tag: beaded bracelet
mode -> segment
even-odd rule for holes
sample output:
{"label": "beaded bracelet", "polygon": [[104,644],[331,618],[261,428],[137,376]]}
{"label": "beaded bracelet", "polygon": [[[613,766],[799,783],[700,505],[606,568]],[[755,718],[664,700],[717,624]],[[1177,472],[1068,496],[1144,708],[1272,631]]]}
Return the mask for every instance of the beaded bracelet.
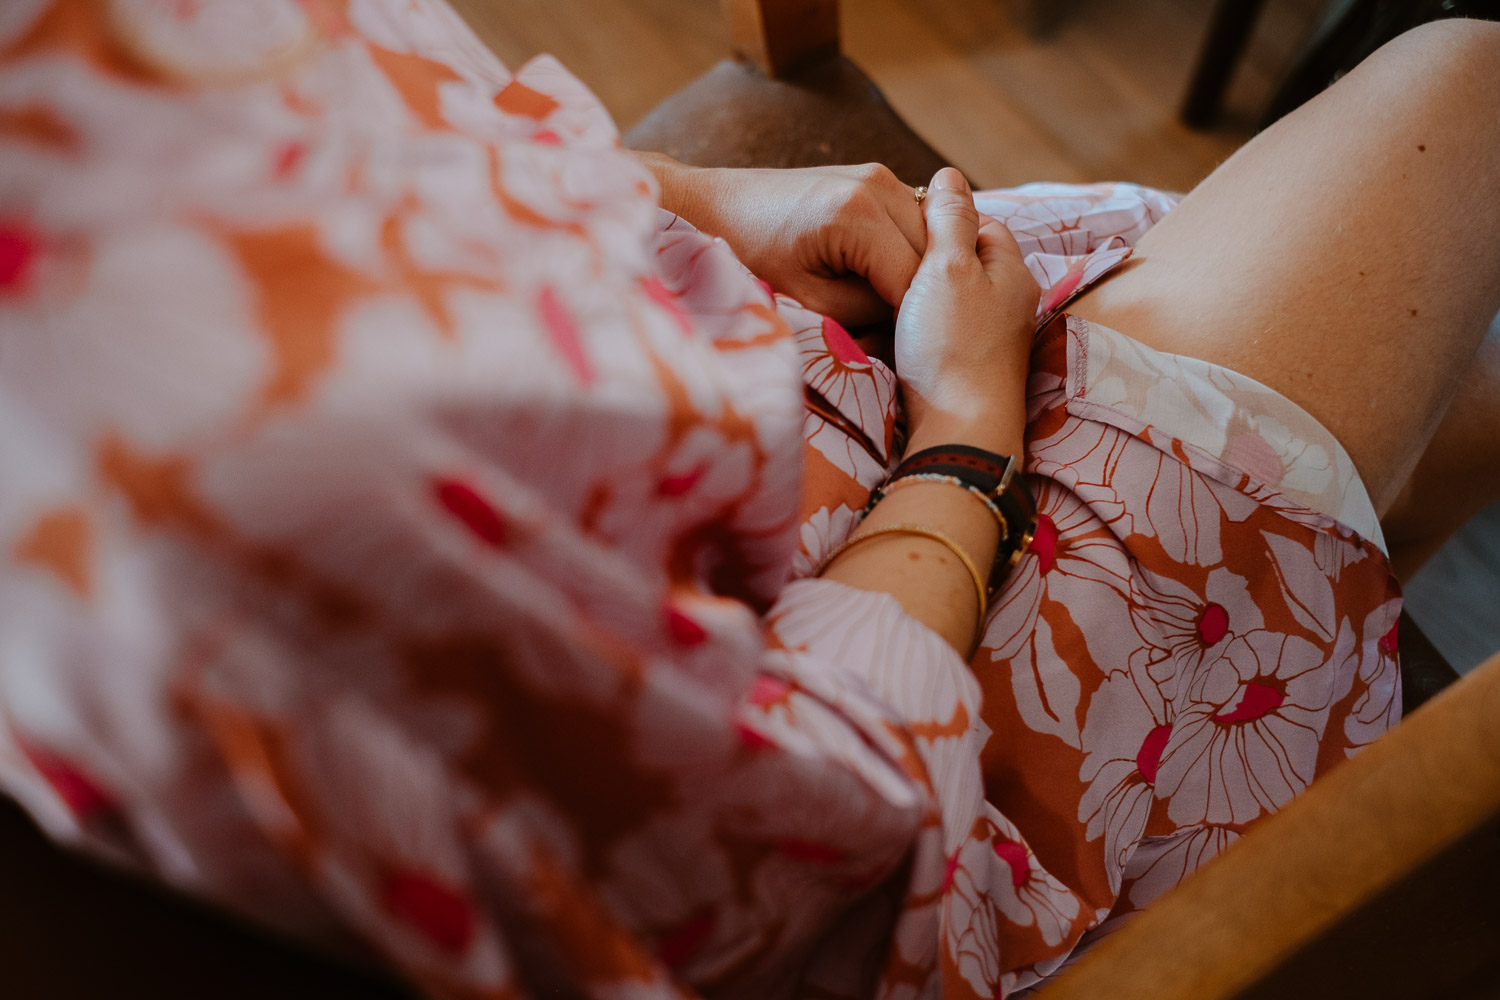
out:
{"label": "beaded bracelet", "polygon": [[1010,533],[1009,525],[1005,515],[990,494],[956,476],[938,473],[913,473],[897,479],[891,479],[875,489],[861,514],[861,518],[867,516],[879,501],[904,485],[925,482],[940,483],[960,487],[981,502],[996,520],[1000,535],[1000,544],[1004,544]]}
{"label": "beaded bracelet", "polygon": [[990,575],[989,593],[997,591],[1029,547],[1036,529],[1037,513],[1035,500],[1018,473],[1021,462],[1017,456],[1004,456],[966,445],[951,444],[926,449],[907,456],[898,466],[886,483],[872,495],[872,504],[903,480],[916,477],[941,476],[951,477],[982,494],[992,509],[998,509],[1003,529]]}

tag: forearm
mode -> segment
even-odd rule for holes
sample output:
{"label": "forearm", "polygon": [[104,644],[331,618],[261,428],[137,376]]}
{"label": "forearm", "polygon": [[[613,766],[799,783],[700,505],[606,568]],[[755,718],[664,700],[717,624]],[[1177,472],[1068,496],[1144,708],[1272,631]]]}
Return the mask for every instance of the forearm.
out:
{"label": "forearm", "polygon": [[[972,648],[980,623],[980,603],[969,571],[944,543],[918,534],[891,532],[855,546],[834,560],[821,575],[857,588],[890,593],[910,615],[940,635],[963,656]],[[946,483],[916,482],[891,492],[871,512],[856,531],[858,535],[900,525],[915,525],[941,533],[959,546],[987,580],[1001,539],[997,520],[981,501],[969,491]],[[936,415],[914,432],[908,451],[912,453],[937,445],[964,444],[1019,458],[1025,418],[1017,392],[1017,404],[968,423]]]}
{"label": "forearm", "polygon": [[704,208],[708,202],[706,192],[709,182],[708,176],[711,172],[703,168],[689,166],[661,153],[635,151],[634,156],[654,175],[660,190],[662,208],[682,216],[697,226],[704,217]]}

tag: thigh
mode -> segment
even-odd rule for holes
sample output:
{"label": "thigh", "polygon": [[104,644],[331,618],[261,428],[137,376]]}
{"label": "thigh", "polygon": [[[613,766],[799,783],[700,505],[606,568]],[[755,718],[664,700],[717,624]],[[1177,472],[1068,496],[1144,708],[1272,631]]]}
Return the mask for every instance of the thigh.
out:
{"label": "thigh", "polygon": [[1318,98],[1254,139],[1210,176],[1140,242],[1135,264],[1082,297],[1070,311],[1119,330],[1155,348],[1209,360],[1256,378],[1304,407],[1343,442],[1381,514],[1392,504],[1438,425],[1455,386],[1500,306],[1500,86],[1500,24],[1449,20],[1425,26],[1394,40]]}
{"label": "thigh", "polygon": [[1458,378],[1451,403],[1415,469],[1384,518],[1383,526],[1395,571],[1402,580],[1409,579],[1445,541],[1475,514],[1500,498],[1500,316],[1496,317],[1483,344]]}

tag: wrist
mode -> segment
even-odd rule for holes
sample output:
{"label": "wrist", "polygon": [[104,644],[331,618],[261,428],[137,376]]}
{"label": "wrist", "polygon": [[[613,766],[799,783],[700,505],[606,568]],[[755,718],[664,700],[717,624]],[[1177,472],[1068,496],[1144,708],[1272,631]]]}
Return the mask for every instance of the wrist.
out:
{"label": "wrist", "polygon": [[989,403],[928,410],[912,421],[906,451],[910,454],[932,447],[954,444],[971,446],[1001,455],[1021,455],[1024,449],[1025,416],[1023,403],[1019,399],[1009,404]]}
{"label": "wrist", "polygon": [[693,221],[697,199],[698,177],[705,170],[684,164],[665,154],[638,151],[634,154],[640,163],[650,171],[656,180],[660,193],[660,204],[665,209]]}

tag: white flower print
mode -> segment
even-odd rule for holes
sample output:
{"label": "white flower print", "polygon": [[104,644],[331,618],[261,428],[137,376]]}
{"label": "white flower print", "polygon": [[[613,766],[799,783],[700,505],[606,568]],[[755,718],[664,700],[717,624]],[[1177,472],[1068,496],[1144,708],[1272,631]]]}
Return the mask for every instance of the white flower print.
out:
{"label": "white flower print", "polygon": [[1157,793],[1169,799],[1168,814],[1176,823],[1245,823],[1286,803],[1313,778],[1321,736],[1336,692],[1320,648],[1302,638],[1261,630],[1235,639],[1217,661],[1201,670],[1179,698],[1179,711],[1157,775]]}
{"label": "white flower print", "polygon": [[1007,924],[1034,929],[1047,947],[1056,947],[1076,934],[1082,907],[1078,897],[1038,863],[1014,826],[992,806],[986,805],[984,818],[974,827],[976,835],[966,840],[955,857],[951,882],[945,900],[949,952],[965,981],[982,995],[994,995],[1004,969],[999,945],[1009,937],[1003,926]]}
{"label": "white flower print", "polygon": [[1104,863],[1112,891],[1118,891],[1122,873],[1147,823],[1160,761],[1171,731],[1172,709],[1146,677],[1123,670],[1109,675],[1091,698],[1081,741],[1086,755],[1078,777],[1089,784],[1079,802],[1078,819],[1086,824],[1086,837],[1090,842],[1104,836]]}
{"label": "white flower print", "polygon": [[1262,628],[1265,620],[1251,598],[1245,578],[1221,566],[1210,572],[1202,595],[1179,582],[1141,567],[1132,581],[1131,614],[1142,643],[1130,656],[1130,669],[1150,678],[1171,701],[1181,680],[1192,677],[1204,662],[1212,662],[1236,636]]}
{"label": "white flower print", "polygon": [[1261,532],[1270,551],[1272,564],[1276,571],[1286,605],[1295,620],[1323,641],[1334,639],[1336,606],[1334,591],[1328,578],[1319,567],[1313,551],[1294,539],[1268,532]]}
{"label": "white flower print", "polygon": [[820,507],[801,526],[799,548],[793,556],[790,579],[802,579],[811,576],[831,551],[848,538],[856,520],[857,512],[848,507],[840,505],[835,507]]}
{"label": "white flower print", "polygon": [[[1050,733],[1072,746],[1079,747],[1079,670],[1069,657],[1086,654],[1103,671],[1125,667],[1136,641],[1127,595],[1130,588],[1129,561],[1106,525],[1071,492],[1044,490],[1038,499],[1040,514],[1036,536],[1028,553],[1005,586],[982,642],[992,663],[1009,669],[1018,709],[1026,723],[1037,732]],[[1082,632],[1084,649],[1069,648],[1069,656],[1061,656],[1053,644],[1054,628],[1039,610],[1044,607],[1062,609],[1087,608],[1090,622],[1098,625]]]}
{"label": "white flower print", "polygon": [[1111,917],[1112,921],[1122,915],[1146,906],[1240,838],[1239,834],[1227,827],[1212,825],[1196,825],[1168,837],[1150,838],[1140,844],[1127,867],[1122,900]]}
{"label": "white flower print", "polygon": [[1358,663],[1357,683],[1364,688],[1344,723],[1345,735],[1352,745],[1347,752],[1351,755],[1383,734],[1401,718],[1402,706],[1397,641],[1400,598],[1392,598],[1373,610],[1366,618],[1362,629],[1359,647],[1351,651],[1351,658]]}

